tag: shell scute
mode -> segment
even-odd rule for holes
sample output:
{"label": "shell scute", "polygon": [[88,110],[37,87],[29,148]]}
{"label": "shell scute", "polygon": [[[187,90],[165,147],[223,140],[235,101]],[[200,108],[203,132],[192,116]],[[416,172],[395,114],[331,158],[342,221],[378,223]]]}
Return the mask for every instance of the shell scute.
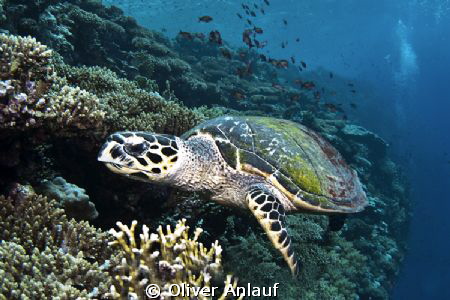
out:
{"label": "shell scute", "polygon": [[[313,131],[302,125],[291,121],[265,117],[238,117],[224,116],[205,122],[194,128],[198,132],[205,132],[222,142],[217,144],[224,158],[230,165],[238,170],[258,175],[263,177],[288,197],[299,208],[315,211],[342,212],[354,212],[362,210],[367,204],[367,200],[361,184],[355,171],[350,168],[336,149],[322,137]],[[191,136],[189,131],[184,138]]]}

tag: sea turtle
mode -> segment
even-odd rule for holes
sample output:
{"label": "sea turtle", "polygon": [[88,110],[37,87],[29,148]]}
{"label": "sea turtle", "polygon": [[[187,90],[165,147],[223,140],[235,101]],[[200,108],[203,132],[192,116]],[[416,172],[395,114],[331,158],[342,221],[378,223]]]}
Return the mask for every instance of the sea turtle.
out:
{"label": "sea turtle", "polygon": [[346,163],[334,147],[318,134],[302,125],[291,121],[268,117],[242,116],[223,116],[202,123],[179,137],[169,135],[144,132],[119,132],[112,134],[101,148],[98,159],[114,172],[136,179],[173,186],[184,190],[206,192],[211,199],[221,204],[251,211],[265,231],[276,249],[280,251],[293,273],[297,273],[297,261],[293,252],[285,221],[285,212],[303,212],[332,214],[360,212],[367,204],[367,199],[357,175]]}

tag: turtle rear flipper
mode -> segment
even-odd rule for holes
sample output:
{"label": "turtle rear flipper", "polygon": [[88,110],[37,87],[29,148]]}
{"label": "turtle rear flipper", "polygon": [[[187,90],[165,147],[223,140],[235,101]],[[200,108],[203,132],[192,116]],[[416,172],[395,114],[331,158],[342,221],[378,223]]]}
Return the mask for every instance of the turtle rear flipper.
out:
{"label": "turtle rear flipper", "polygon": [[291,243],[291,239],[287,231],[285,219],[285,211],[280,201],[269,191],[263,187],[258,186],[252,189],[247,193],[246,198],[249,208],[260,224],[268,236],[275,248],[280,251],[292,272],[293,276],[297,276],[299,270],[298,265]]}

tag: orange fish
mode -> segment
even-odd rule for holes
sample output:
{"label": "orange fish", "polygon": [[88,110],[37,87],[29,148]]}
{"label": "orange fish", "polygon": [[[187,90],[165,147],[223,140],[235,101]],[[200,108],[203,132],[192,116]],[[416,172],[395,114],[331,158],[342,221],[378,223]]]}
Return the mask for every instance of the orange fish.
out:
{"label": "orange fish", "polygon": [[307,82],[302,83],[302,88],[309,90],[311,90],[315,88],[315,84],[311,81]]}
{"label": "orange fish", "polygon": [[254,32],[258,34],[262,34],[263,33],[263,29],[259,27],[254,27]]}

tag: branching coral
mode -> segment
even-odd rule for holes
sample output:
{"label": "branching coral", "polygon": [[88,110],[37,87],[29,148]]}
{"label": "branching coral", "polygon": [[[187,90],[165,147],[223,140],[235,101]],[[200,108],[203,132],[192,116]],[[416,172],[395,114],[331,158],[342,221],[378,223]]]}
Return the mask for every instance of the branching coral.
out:
{"label": "branching coral", "polygon": [[52,51],[31,37],[20,37],[5,35],[0,35],[1,46],[0,51],[0,129],[10,128],[23,130],[30,127],[46,126],[55,129],[67,129],[72,128],[83,129],[100,127],[105,113],[99,109],[99,101],[96,96],[83,90],[69,86],[64,78],[59,77],[54,70],[52,60]]}
{"label": "branching coral", "polygon": [[[118,299],[144,299],[146,286],[151,283],[160,286],[161,299],[171,298],[171,285],[176,284],[199,288],[210,287],[212,279],[221,272],[221,255],[222,249],[217,240],[208,250],[198,239],[203,230],[199,227],[195,230],[193,238],[189,238],[189,227],[185,225],[186,219],[177,222],[174,232],[168,225],[165,233],[161,225],[158,229],[158,234],[149,234],[149,228],[144,225],[137,241],[135,233],[137,222],[133,222],[130,227],[118,222],[119,232],[111,229],[111,233],[116,237],[116,241],[109,243],[113,245],[120,245],[125,255],[122,259],[122,264],[117,268],[119,272],[108,296]],[[225,285],[232,284],[236,287],[236,282],[232,283],[232,277],[228,275]],[[199,299],[211,299],[207,296],[199,295]],[[191,299],[185,295],[175,299]],[[224,293],[219,299],[227,299]]]}
{"label": "branching coral", "polygon": [[139,88],[135,82],[120,78],[113,72],[104,68],[94,67],[71,67],[63,65],[58,67],[58,71],[66,77],[69,82],[97,95],[100,99],[102,108],[107,112],[105,122],[111,131],[118,130],[136,130],[151,131],[175,134],[181,134],[197,124],[205,118],[202,112],[189,109],[180,103],[175,101],[169,101],[163,98],[159,93],[146,91]]}
{"label": "branching coral", "polygon": [[18,185],[12,191],[9,198],[0,197],[0,299],[47,299],[58,296],[62,299],[97,297],[106,291],[111,282],[109,271],[115,260],[111,250],[108,246],[110,239],[109,235],[98,230],[84,222],[69,221],[65,215],[63,210],[56,208],[56,203],[34,193],[30,187]]}

